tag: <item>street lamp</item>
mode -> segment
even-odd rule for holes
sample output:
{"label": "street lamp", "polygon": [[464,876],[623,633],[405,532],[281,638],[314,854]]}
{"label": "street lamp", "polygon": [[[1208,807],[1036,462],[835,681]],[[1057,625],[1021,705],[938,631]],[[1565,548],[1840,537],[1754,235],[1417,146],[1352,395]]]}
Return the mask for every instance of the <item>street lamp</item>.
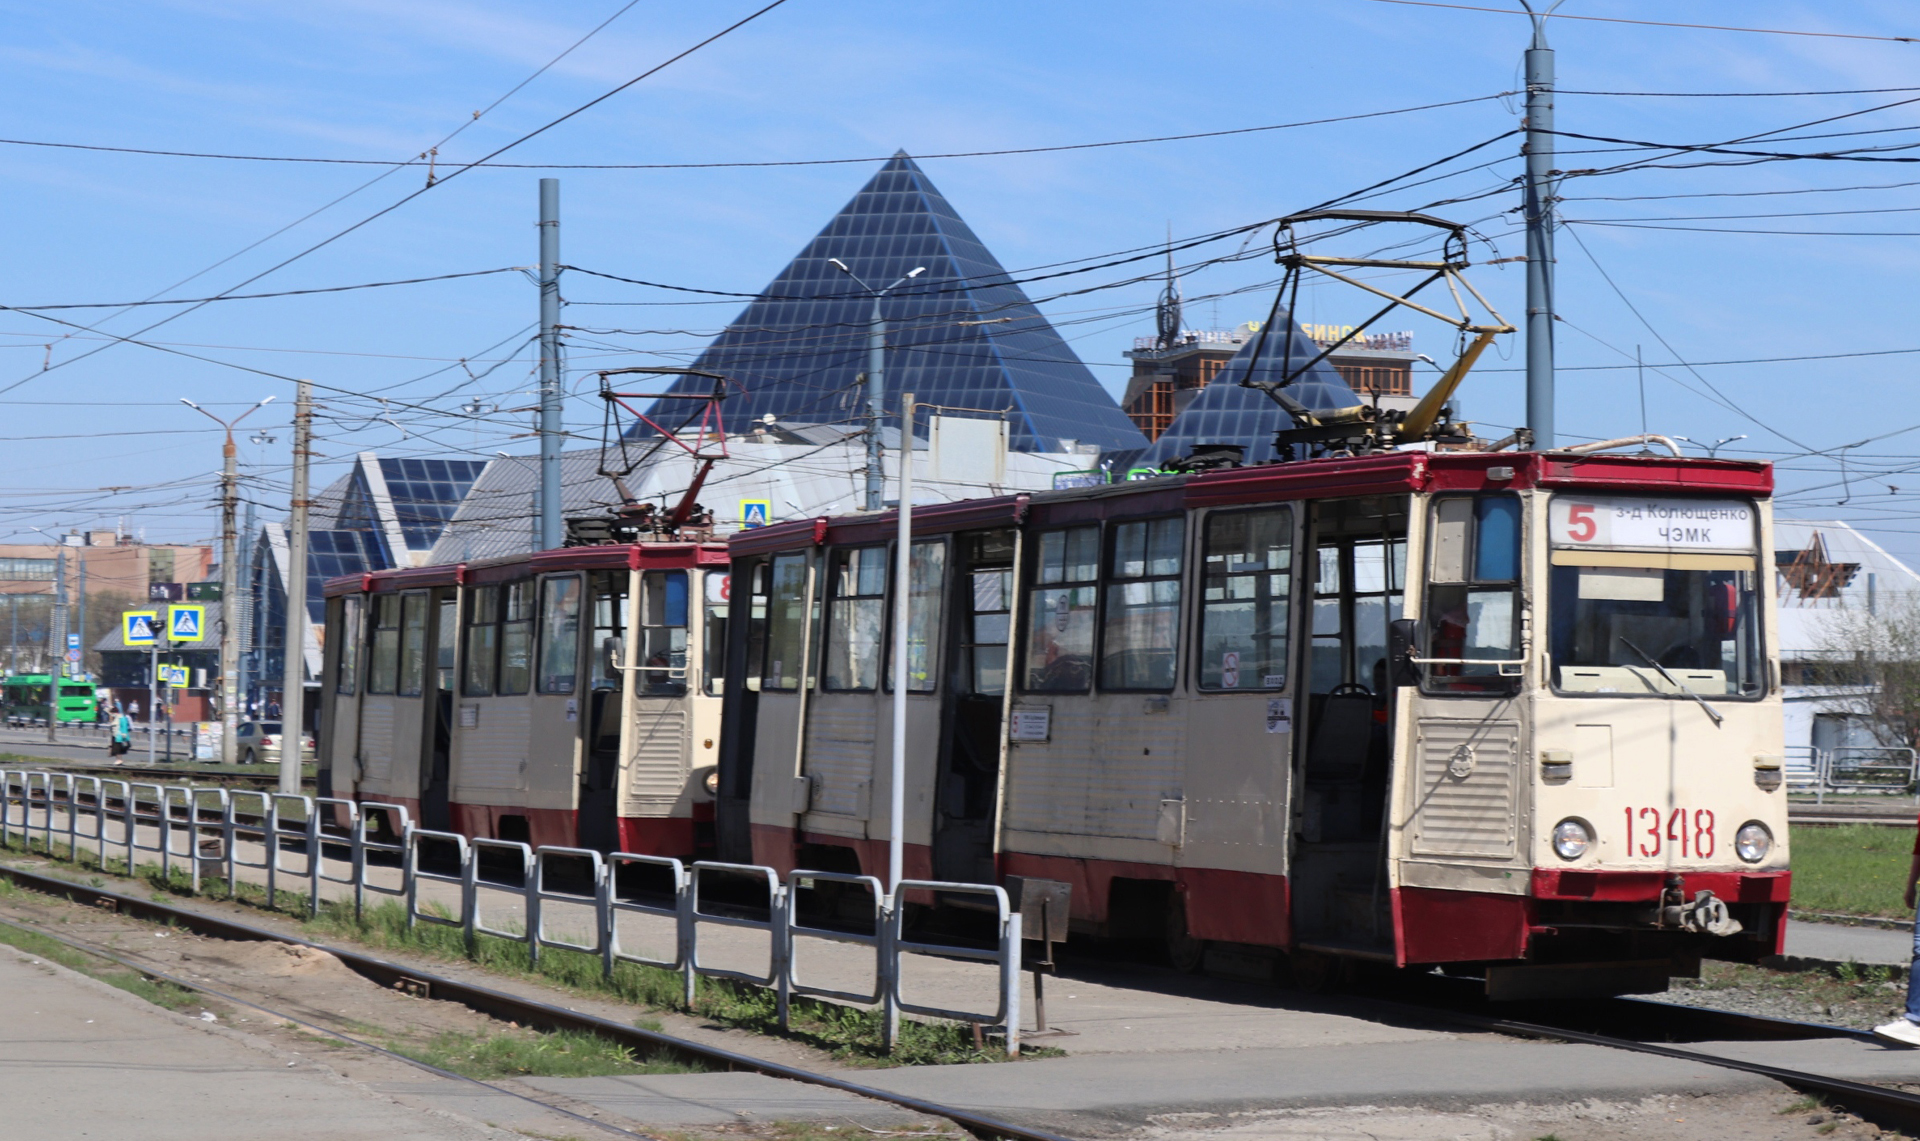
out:
{"label": "street lamp", "polygon": [[[884,372],[885,324],[881,309],[881,300],[887,293],[924,272],[926,267],[916,267],[883,289],[875,290],[839,259],[830,257],[829,263],[852,279],[873,297],[873,306],[869,320],[867,381],[869,425],[868,429],[865,510],[880,511],[884,502],[884,473],[880,429],[884,408],[885,389]],[[903,454],[910,454],[911,442],[910,437],[903,439]],[[903,425],[902,432],[911,433],[911,425]]]}
{"label": "street lamp", "polygon": [[1717,452],[1720,447],[1748,438],[1748,434],[1741,434],[1730,437],[1720,439],[1710,445],[1686,436],[1675,436],[1674,439],[1696,444],[1709,452],[1709,458],[1717,458]]}
{"label": "street lamp", "polygon": [[[238,602],[236,513],[237,497],[237,454],[232,430],[245,418],[274,400],[270,395],[230,420],[223,420],[190,400],[181,397],[182,402],[223,427],[222,511],[221,600],[222,626],[220,648],[220,696],[222,727],[221,762],[227,764],[235,763],[238,725]],[[294,748],[297,756],[299,736],[296,729]]]}
{"label": "street lamp", "polygon": [[65,675],[67,601],[65,575],[65,546],[60,536],[49,535],[43,528],[28,526],[56,546],[54,580],[51,602],[47,640],[48,671],[47,723],[48,743],[57,743],[57,736],[60,684]]}

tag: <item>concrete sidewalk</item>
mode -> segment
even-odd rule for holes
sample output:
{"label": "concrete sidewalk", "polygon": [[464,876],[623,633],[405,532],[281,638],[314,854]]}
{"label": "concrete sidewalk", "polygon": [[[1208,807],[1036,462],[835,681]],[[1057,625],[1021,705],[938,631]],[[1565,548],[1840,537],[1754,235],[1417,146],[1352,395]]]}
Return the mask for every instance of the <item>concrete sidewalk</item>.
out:
{"label": "concrete sidewalk", "polygon": [[337,1077],[324,1068],[195,1023],[131,996],[8,948],[0,951],[0,1105],[4,1105],[4,1136],[24,1138],[138,1138],[142,1141],[254,1141],[267,1135],[282,1141],[473,1141],[518,1136],[465,1119],[407,1107]]}

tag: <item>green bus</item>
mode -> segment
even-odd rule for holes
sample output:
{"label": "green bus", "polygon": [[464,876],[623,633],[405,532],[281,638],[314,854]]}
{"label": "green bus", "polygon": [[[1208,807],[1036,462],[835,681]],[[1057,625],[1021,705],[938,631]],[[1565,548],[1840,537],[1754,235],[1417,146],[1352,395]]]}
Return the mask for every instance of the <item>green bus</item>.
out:
{"label": "green bus", "polygon": [[[0,682],[0,702],[7,718],[46,719],[48,705],[49,675],[12,675]],[[97,720],[99,706],[96,683],[64,678],[60,681],[57,705],[57,720],[63,723],[87,723]]]}

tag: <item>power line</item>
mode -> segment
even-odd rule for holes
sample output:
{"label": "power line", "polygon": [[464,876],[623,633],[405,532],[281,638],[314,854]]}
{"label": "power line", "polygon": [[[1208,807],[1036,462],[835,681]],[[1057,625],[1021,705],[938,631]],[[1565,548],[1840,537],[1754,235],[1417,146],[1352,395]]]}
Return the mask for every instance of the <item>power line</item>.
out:
{"label": "power line", "polygon": [[[1920,38],[1912,37],[1730,26],[1645,20],[1615,17],[1587,16],[1548,11],[1543,17],[1587,21],[1700,30],[1713,30],[1737,32],[1908,43],[1920,42]],[[1512,9],[1482,7],[1428,0],[1372,0],[1376,2],[1482,12],[1506,15],[1527,15],[1523,12]]]}
{"label": "power line", "polygon": [[[1518,92],[1496,93],[1407,107],[1276,124],[1158,136],[1029,147],[915,154],[916,159],[995,157],[1120,147],[1277,131],[1407,114],[1505,98]],[[394,163],[387,160],[202,152],[1,138],[0,145],[62,149],[162,157],[293,164],[417,167],[434,165],[424,158]],[[481,161],[466,165],[470,168],[573,170],[647,170],[773,168],[857,164],[890,161],[892,155],[816,159],[663,163],[530,163]]]}
{"label": "power line", "polygon": [[[455,166],[448,173],[350,225],[259,272],[223,292],[222,296],[244,287],[328,246],[484,162],[518,146],[576,117],[784,4],[788,0],[772,0],[762,7],[619,85],[497,148],[472,163]],[[200,302],[135,332],[135,337],[196,310],[208,302]],[[106,350],[111,345],[103,345],[49,367],[59,367]],[[0,394],[10,391],[46,372],[48,368],[0,388]]]}
{"label": "power line", "polygon": [[402,279],[349,285],[246,294],[227,293],[203,298],[183,299],[152,299],[137,301],[109,303],[83,303],[32,305],[0,305],[0,311],[42,311],[105,308],[131,308],[156,305],[206,304],[213,302],[322,294],[451,280],[523,271],[525,267],[504,267],[480,271],[471,271],[408,279]]}

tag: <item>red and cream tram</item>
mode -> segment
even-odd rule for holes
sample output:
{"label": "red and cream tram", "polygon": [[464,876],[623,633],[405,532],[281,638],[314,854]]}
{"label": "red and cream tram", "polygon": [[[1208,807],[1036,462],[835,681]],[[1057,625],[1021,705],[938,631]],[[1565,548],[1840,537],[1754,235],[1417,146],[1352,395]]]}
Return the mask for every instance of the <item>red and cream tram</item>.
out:
{"label": "red and cream tram", "polygon": [[707,780],[717,760],[728,577],[726,548],[715,542],[667,541],[569,547],[502,559],[338,577],[325,583],[327,628],[318,773],[322,794],[404,806],[419,826],[476,836],[684,857],[711,849],[713,806]]}
{"label": "red and cream tram", "polygon": [[[1770,467],[1744,462],[1561,452],[1387,451],[932,506],[913,514],[905,835],[908,876],[976,882],[1028,877],[1069,883],[1076,930],[1165,938],[1176,962],[1196,967],[1209,949],[1326,964],[1331,956],[1485,969],[1492,994],[1654,991],[1707,957],[1752,961],[1781,947],[1789,883],[1781,713],[1770,558]],[[890,794],[892,512],[775,525],[736,535],[718,821],[721,856],[752,863],[885,874]]]}

